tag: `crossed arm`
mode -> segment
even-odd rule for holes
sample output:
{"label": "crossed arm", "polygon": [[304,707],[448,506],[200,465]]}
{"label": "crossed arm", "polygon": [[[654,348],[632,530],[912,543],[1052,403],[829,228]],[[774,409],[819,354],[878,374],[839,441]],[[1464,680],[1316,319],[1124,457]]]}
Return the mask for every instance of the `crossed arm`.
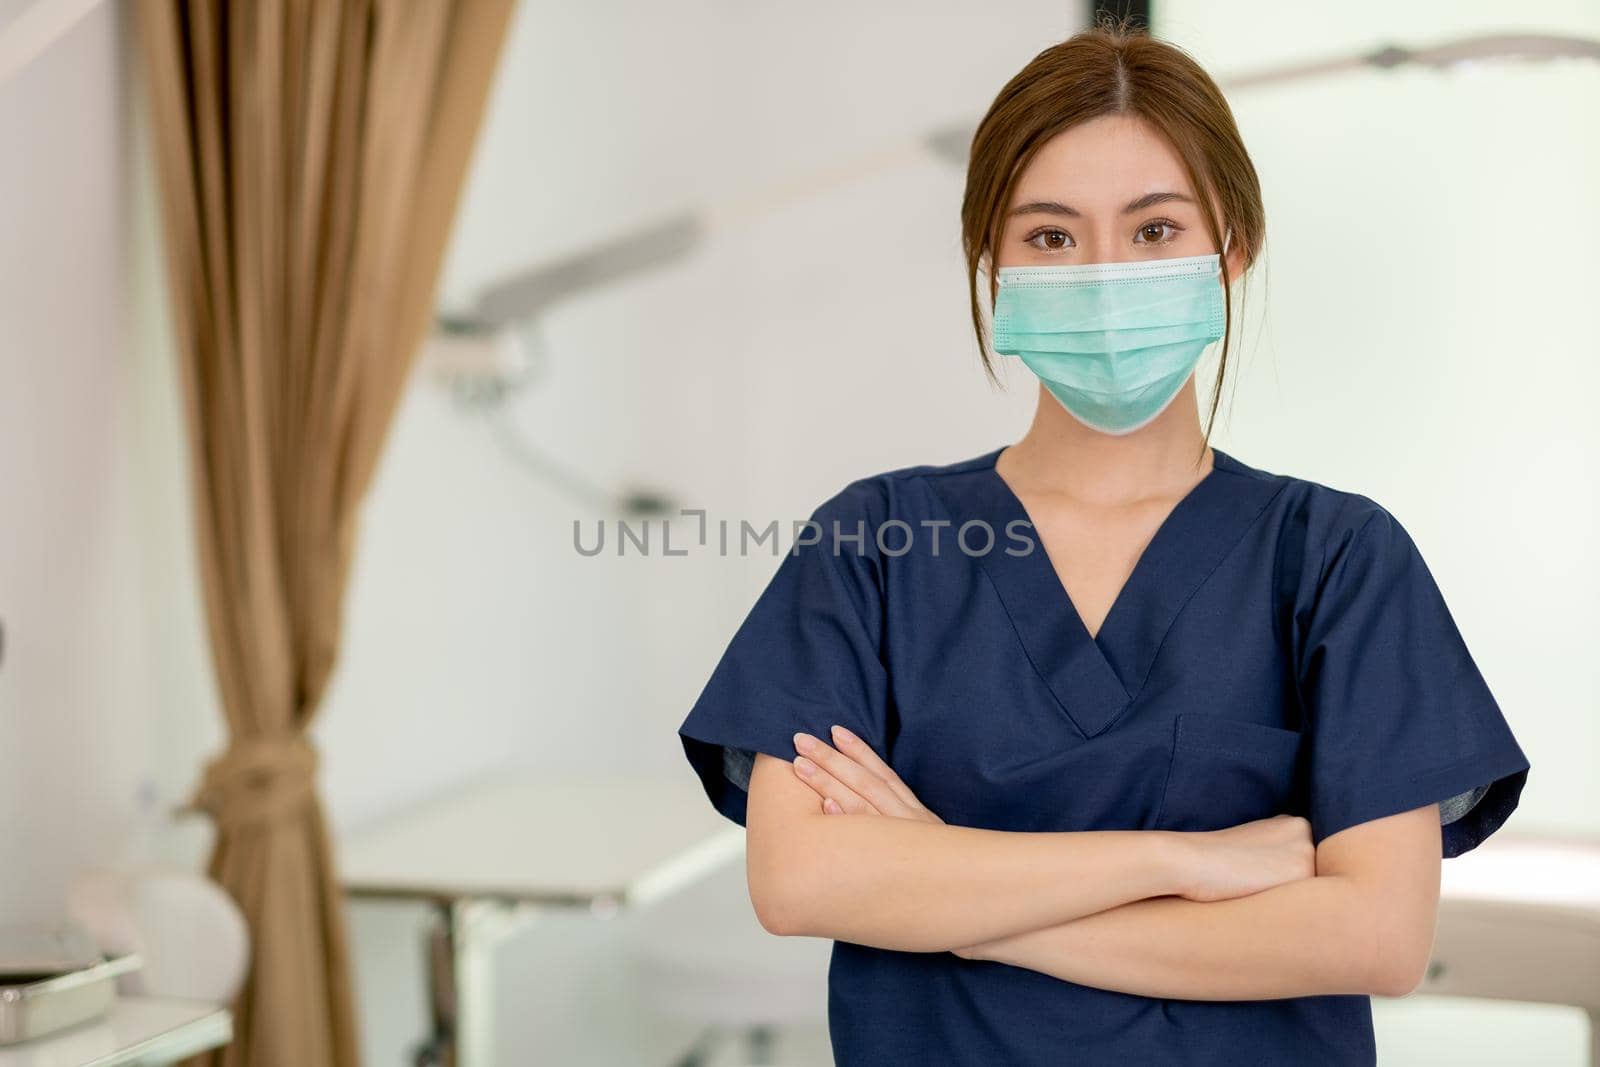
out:
{"label": "crossed arm", "polygon": [[944,825],[862,741],[841,730],[828,742],[796,735],[808,750],[791,763],[758,753],[749,790],[747,874],[758,918],[771,933],[825,937],[905,951],[940,951],[1022,967],[1081,984],[1146,996],[1208,1000],[1259,999],[1337,993],[1404,995],[1419,985],[1430,952],[1437,906],[1441,849],[1436,804],[1347,828],[1312,848],[1306,820],[1286,815],[1209,833],[1158,831],[1008,832]]}

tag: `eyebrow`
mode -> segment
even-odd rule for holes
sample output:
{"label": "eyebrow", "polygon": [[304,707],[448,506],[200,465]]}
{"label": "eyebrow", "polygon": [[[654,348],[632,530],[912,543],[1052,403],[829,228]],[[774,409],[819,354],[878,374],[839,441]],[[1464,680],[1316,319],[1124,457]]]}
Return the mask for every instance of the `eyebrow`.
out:
{"label": "eyebrow", "polygon": [[[1034,201],[1016,207],[1008,213],[1009,217],[1031,214],[1053,214],[1076,218],[1081,217],[1081,213],[1070,206],[1056,201]],[[1192,198],[1181,193],[1167,191],[1150,193],[1129,202],[1120,212],[1125,215],[1136,213],[1159,203],[1176,202],[1195,203]]]}

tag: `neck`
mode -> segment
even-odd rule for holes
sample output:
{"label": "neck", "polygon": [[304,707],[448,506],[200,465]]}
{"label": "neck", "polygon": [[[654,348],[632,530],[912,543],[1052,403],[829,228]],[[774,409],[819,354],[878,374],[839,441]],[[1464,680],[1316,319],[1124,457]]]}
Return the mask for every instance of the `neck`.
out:
{"label": "neck", "polygon": [[1059,494],[1090,503],[1114,505],[1149,497],[1182,494],[1212,470],[1212,459],[1199,423],[1193,376],[1173,400],[1151,423],[1127,435],[1112,435],[1097,431],[1076,420],[1041,384],[1034,420],[1025,436],[1001,454],[1003,473],[1020,492]]}

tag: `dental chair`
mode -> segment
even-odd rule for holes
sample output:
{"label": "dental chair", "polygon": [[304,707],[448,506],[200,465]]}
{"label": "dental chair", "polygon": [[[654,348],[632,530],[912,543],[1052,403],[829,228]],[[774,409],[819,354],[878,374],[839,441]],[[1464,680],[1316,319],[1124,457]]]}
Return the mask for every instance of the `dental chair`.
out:
{"label": "dental chair", "polygon": [[[655,905],[633,944],[635,975],[649,1009],[663,1018],[690,1023],[701,1031],[697,1043],[673,1063],[673,1067],[709,1067],[714,1064],[772,1065],[780,1033],[787,1027],[826,1028],[827,974],[832,945],[828,939],[775,936],[760,926],[749,898],[743,856],[704,880]],[[723,1058],[735,1039],[744,1045],[736,1060]]]}
{"label": "dental chair", "polygon": [[1426,978],[1415,994],[1472,997],[1572,1005],[1587,1011],[1590,1022],[1590,1063],[1600,1067],[1600,841],[1497,834],[1472,851],[1444,862],[1434,949]]}

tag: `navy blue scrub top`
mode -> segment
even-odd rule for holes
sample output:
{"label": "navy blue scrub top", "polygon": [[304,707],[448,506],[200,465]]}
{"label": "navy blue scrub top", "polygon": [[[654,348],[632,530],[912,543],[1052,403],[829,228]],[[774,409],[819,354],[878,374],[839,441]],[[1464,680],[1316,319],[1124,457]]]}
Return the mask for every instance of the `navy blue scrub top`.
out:
{"label": "navy blue scrub top", "polygon": [[[1252,467],[1213,447],[1214,467],[1167,515],[1095,635],[1088,634],[1016,497],[994,469],[1000,449],[960,463],[895,470],[853,482],[811,514],[820,538],[787,551],[678,732],[688,757],[716,809],[743,826],[754,752],[793,760],[796,730],[828,740],[834,722],[860,735],[945,823],[1006,831],[1211,830],[1288,811],[1309,818],[1314,841],[1364,822],[1440,801],[1444,858],[1470,850],[1498,828],[1516,807],[1530,766],[1475,664],[1417,547],[1392,514],[1366,496]],[[1084,986],[1008,964],[834,942],[829,973],[829,1033],[839,1066],[952,1065],[1375,1063],[1369,997],[1333,994],[1252,1001],[1160,999]]]}

